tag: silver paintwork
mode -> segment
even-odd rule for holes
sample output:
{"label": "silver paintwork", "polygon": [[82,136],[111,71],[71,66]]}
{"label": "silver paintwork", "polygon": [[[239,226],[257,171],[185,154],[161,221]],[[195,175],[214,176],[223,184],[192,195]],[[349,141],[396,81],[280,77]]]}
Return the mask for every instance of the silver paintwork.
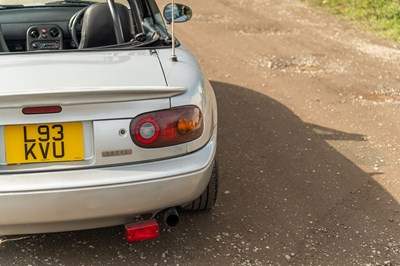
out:
{"label": "silver paintwork", "polygon": [[[169,49],[130,51],[100,51],[59,53],[13,54],[1,56],[0,67],[2,74],[0,78],[0,139],[4,139],[3,133],[5,125],[78,121],[83,121],[85,130],[85,160],[78,162],[48,163],[21,165],[6,165],[4,141],[0,147],[0,234],[19,234],[84,229],[130,222],[136,215],[148,212],[153,213],[161,209],[185,204],[200,195],[209,180],[216,149],[217,113],[215,96],[210,84],[203,76],[201,69],[194,57],[184,46],[175,49],[180,61],[171,62]],[[203,113],[204,131],[200,138],[189,143],[157,149],[145,149],[135,146],[128,135],[120,135],[121,130],[129,131],[130,121],[139,114],[186,105],[197,105]],[[21,113],[21,107],[40,104],[61,104],[64,110],[59,114],[37,115],[26,116]],[[102,157],[104,151],[132,149],[132,154]],[[18,73],[24,73],[24,78],[20,78]],[[37,78],[46,73],[45,78]]]}
{"label": "silver paintwork", "polygon": [[152,53],[148,49],[143,50],[127,51],[97,51],[75,52],[32,53],[28,54],[12,54],[12,53],[1,55],[0,64],[1,73],[0,78],[0,95],[11,92],[25,92],[48,91],[50,92],[59,88],[109,88],[133,86],[166,86],[165,79],[156,54]]}
{"label": "silver paintwork", "polygon": [[3,92],[0,96],[1,109],[10,108],[15,108],[36,105],[51,105],[55,103],[65,106],[68,105],[118,102],[132,101],[171,97],[185,93],[187,88],[160,86],[156,87],[144,86],[127,86],[123,87],[109,86],[107,87],[91,87],[59,88],[55,87],[50,89],[46,89],[31,91],[9,91]]}
{"label": "silver paintwork", "polygon": [[[216,147],[216,135],[214,135],[206,146],[194,153],[181,157],[143,164],[76,171],[70,171],[29,174],[31,178],[37,180],[36,184],[26,185],[19,183],[19,175],[14,175],[15,181],[0,182],[11,190],[0,192],[0,214],[0,235],[48,232],[84,229],[121,224],[135,221],[135,216],[144,213],[153,213],[159,210],[189,202],[202,193],[210,178]],[[42,180],[45,181],[43,185],[39,184]],[[75,184],[73,188],[69,188],[71,184]]]}

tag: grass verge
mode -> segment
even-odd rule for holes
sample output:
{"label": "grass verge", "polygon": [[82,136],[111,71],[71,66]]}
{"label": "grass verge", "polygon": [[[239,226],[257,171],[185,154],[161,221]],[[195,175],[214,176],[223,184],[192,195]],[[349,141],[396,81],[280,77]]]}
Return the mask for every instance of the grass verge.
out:
{"label": "grass verge", "polygon": [[400,42],[400,0],[303,0],[306,2],[328,8],[335,13],[349,17],[350,19],[362,22],[367,25],[367,27],[389,39]]}

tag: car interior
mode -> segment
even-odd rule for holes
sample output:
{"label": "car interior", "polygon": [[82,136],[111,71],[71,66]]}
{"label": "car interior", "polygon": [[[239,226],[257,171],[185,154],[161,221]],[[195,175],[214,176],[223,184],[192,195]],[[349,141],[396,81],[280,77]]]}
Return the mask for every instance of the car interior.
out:
{"label": "car interior", "polygon": [[[51,2],[44,5],[35,6],[7,7],[0,9],[0,53],[70,50],[115,46],[122,44],[132,44],[145,41],[148,32],[158,32],[163,26],[157,25],[154,31],[154,25],[161,20],[155,21],[154,13],[159,14],[158,7],[150,6],[147,0],[129,0],[126,5],[112,1],[114,9],[110,9],[110,3],[82,2],[73,2],[77,4],[59,4],[65,2]],[[141,22],[146,22],[148,26],[144,28]],[[164,37],[168,35],[165,30]]]}

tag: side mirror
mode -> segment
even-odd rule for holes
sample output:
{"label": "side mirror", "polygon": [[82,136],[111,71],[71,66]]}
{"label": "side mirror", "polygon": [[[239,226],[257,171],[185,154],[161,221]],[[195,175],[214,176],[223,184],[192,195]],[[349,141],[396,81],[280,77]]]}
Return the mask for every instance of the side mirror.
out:
{"label": "side mirror", "polygon": [[[175,23],[182,23],[190,20],[192,16],[192,10],[188,6],[181,4],[174,4],[173,8],[174,20]],[[163,15],[168,25],[172,22],[172,4],[167,4],[169,5],[166,5],[163,11]]]}

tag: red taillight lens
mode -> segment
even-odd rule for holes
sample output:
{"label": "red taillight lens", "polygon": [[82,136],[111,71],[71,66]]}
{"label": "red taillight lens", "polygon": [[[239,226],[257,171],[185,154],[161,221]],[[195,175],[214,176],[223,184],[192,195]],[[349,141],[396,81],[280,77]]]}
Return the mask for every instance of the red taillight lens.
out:
{"label": "red taillight lens", "polygon": [[156,148],[170,146],[180,144],[194,140],[200,137],[203,131],[203,120],[201,111],[197,107],[192,106],[182,107],[143,114],[133,119],[130,126],[130,131],[133,142],[137,145],[144,148]]}

